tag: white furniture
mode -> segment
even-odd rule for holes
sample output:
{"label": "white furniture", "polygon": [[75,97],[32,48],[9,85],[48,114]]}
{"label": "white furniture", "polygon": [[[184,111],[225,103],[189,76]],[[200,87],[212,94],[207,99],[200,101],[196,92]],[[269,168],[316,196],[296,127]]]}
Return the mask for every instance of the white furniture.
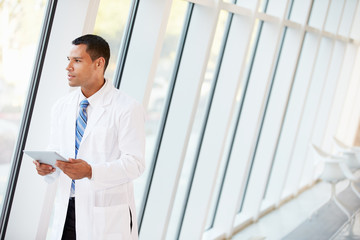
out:
{"label": "white furniture", "polygon": [[343,154],[341,155],[347,156],[347,160],[346,163],[351,170],[355,171],[359,169],[360,169],[360,147],[356,146],[351,146],[347,145],[334,136],[333,139],[338,153]]}
{"label": "white furniture", "polygon": [[359,180],[354,176],[352,172],[346,163],[348,160],[346,156],[340,156],[332,155],[323,151],[323,150],[316,146],[317,145],[311,144],[314,150],[315,156],[325,165],[320,175],[320,179],[331,184],[331,198],[338,207],[346,214],[349,219],[351,219],[351,215],[344,205],[336,196],[336,184],[341,181],[348,179],[353,190],[358,197],[360,197],[359,190],[358,192],[353,183]]}
{"label": "white furniture", "polygon": [[[360,147],[356,146],[351,146],[347,145],[334,136],[333,139],[337,149],[337,151],[340,155],[344,157],[345,161],[345,163],[351,171],[352,175],[358,170],[360,170]],[[359,179],[355,179],[354,175],[352,179],[349,178],[350,182],[350,185],[355,194],[360,198],[360,190],[356,187],[355,182],[359,182]],[[348,171],[345,168],[344,171]]]}

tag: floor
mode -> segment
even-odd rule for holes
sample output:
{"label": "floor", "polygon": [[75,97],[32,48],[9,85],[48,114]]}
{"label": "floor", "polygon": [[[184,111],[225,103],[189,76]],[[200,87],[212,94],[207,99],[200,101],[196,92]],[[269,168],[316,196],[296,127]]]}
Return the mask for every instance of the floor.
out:
{"label": "floor", "polygon": [[[233,236],[231,240],[260,240],[264,239],[268,240],[289,239],[333,239],[337,240],[354,239],[360,239],[360,220],[359,205],[355,205],[357,209],[352,209],[353,212],[358,211],[352,223],[347,223],[345,214],[337,218],[336,211],[338,215],[342,213],[333,203],[329,202],[330,194],[330,185],[320,182],[309,189],[303,192],[297,197],[281,206],[280,208],[271,212],[262,218],[256,223],[249,226]],[[342,182],[337,185],[337,193],[347,191],[348,182]],[[333,223],[327,224],[323,224],[324,217],[338,219],[337,225]],[[352,202],[357,201],[360,205],[360,200],[352,195]],[[311,234],[308,236],[304,236],[304,232]],[[310,224],[313,228],[308,231]],[[348,199],[342,199],[345,203]],[[324,233],[327,231],[328,236]],[[324,216],[324,213],[329,215]],[[343,198],[347,196],[345,194]]]}
{"label": "floor", "polygon": [[354,220],[349,223],[345,224],[343,228],[335,235],[333,239],[336,240],[351,240],[360,239],[360,212],[359,210],[355,216]]}

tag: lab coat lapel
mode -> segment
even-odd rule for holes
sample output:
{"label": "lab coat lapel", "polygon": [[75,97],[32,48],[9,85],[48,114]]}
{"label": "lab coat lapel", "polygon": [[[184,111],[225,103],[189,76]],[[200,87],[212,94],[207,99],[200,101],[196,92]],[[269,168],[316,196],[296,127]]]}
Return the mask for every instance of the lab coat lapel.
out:
{"label": "lab coat lapel", "polygon": [[112,84],[111,83],[107,83],[103,92],[100,100],[98,105],[94,106],[94,108],[91,117],[89,117],[82,141],[82,142],[86,141],[87,136],[89,135],[105,111],[105,107],[109,104],[112,98],[112,89],[114,88]]}
{"label": "lab coat lapel", "polygon": [[86,129],[84,133],[84,135],[82,139],[82,142],[84,142],[89,134],[92,130],[100,118],[103,114],[105,110],[106,109],[102,106],[98,106],[93,109],[93,110],[91,118],[88,119]]}

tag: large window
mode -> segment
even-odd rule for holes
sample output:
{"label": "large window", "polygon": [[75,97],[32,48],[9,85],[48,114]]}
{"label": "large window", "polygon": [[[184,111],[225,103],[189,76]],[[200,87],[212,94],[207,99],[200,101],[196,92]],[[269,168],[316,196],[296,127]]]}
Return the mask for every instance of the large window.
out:
{"label": "large window", "polygon": [[[296,197],[299,191],[314,184],[322,165],[314,166],[309,144],[314,143],[330,153],[334,134],[350,145],[358,125],[359,76],[360,4],[358,0],[222,0],[218,1],[198,0],[110,0],[58,1],[52,16],[55,20],[52,28],[48,29],[49,45],[43,56],[46,62],[37,80],[39,87],[31,105],[33,112],[28,133],[25,137],[26,147],[44,147],[47,143],[45,130],[49,127],[47,113],[52,104],[69,90],[65,80],[66,48],[74,37],[89,31],[102,36],[111,44],[111,59],[105,76],[108,80],[143,104],[146,115],[146,168],[144,173],[134,184],[140,239],[209,239],[230,238],[232,233],[255,221],[270,210],[280,206],[288,197]],[[45,0],[0,0],[0,203],[13,201],[4,195],[18,134],[24,132],[19,126],[29,87],[45,6]],[[30,239],[45,239],[53,205],[54,192],[35,172],[31,161],[24,160],[18,168],[19,176],[10,175],[10,179],[18,180],[10,217],[7,237],[17,239],[19,226]]]}
{"label": "large window", "polygon": [[179,65],[178,58],[181,50],[184,43],[180,41],[182,36],[184,22],[186,18],[189,6],[187,2],[178,0],[175,0],[172,4],[169,18],[167,24],[165,35],[153,84],[151,87],[151,93],[147,109],[146,140],[146,165],[147,167],[142,177],[136,185],[137,205],[140,210],[143,206],[142,203],[146,202],[146,191],[149,191],[148,184],[151,180],[151,175],[154,170],[153,166],[156,159],[156,152],[160,142],[161,133],[164,127],[166,115],[168,114],[169,100],[171,96],[176,78],[176,72]]}
{"label": "large window", "polygon": [[200,97],[197,110],[194,121],[187,149],[177,192],[170,220],[169,227],[167,234],[167,239],[176,239],[180,232],[183,219],[183,215],[186,209],[190,190],[195,172],[196,164],[200,154],[203,138],[204,138],[206,122],[208,119],[209,110],[211,106],[211,101],[213,97],[216,81],[215,77],[218,70],[216,67],[218,67],[217,62],[219,61],[218,57],[221,49],[221,44],[224,32],[227,15],[225,12],[221,12],[218,21],[210,56],[201,89]]}
{"label": "large window", "polygon": [[94,33],[99,35],[105,38],[109,44],[111,51],[111,55],[108,66],[106,72],[106,78],[112,81],[116,70],[118,56],[120,53],[123,36],[126,25],[129,16],[130,6],[132,2],[131,0],[100,0],[99,6],[94,29]]}
{"label": "large window", "polygon": [[46,2],[45,0],[21,0],[17,1],[5,0],[0,2],[0,73],[0,207],[2,206],[10,169],[15,144],[17,139],[21,117],[30,80],[33,69],[33,65],[38,44]]}

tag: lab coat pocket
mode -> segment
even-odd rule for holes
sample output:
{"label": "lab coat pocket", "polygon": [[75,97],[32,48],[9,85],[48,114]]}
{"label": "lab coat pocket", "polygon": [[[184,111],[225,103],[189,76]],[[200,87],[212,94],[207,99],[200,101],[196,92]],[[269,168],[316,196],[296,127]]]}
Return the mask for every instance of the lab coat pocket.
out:
{"label": "lab coat pocket", "polygon": [[98,207],[106,207],[124,204],[128,204],[127,190],[126,185],[118,185],[113,187],[95,191],[95,206]]}
{"label": "lab coat pocket", "polygon": [[106,207],[94,207],[94,239],[103,240],[127,240],[131,239],[130,228],[130,220],[129,207],[126,203],[121,205]]}

